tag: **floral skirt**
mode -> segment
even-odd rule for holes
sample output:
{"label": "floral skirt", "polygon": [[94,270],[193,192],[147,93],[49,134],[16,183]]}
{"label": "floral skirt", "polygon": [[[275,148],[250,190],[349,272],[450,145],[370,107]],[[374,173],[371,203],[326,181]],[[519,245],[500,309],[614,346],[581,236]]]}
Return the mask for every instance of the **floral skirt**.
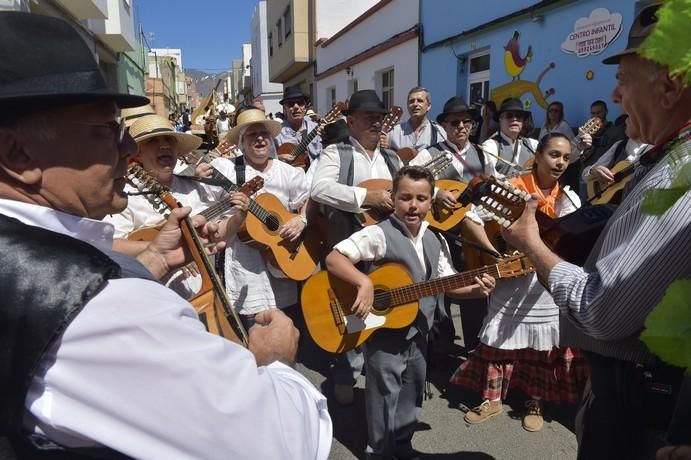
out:
{"label": "floral skirt", "polygon": [[460,385],[470,390],[482,393],[482,398],[491,400],[506,399],[509,388],[518,390],[530,397],[539,397],[546,401],[572,403],[579,402],[588,374],[584,358],[578,350],[570,348],[554,348],[549,351],[540,351],[528,348],[513,350],[504,350],[480,344],[470,356],[454,373],[450,379],[451,383]]}

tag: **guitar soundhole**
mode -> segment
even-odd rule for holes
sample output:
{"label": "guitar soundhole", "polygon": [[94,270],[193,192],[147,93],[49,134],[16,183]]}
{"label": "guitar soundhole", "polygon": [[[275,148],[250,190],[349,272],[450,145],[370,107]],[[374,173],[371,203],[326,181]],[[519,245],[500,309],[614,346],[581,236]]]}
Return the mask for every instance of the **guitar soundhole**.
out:
{"label": "guitar soundhole", "polygon": [[384,290],[375,290],[374,295],[374,301],[372,307],[374,311],[378,311],[380,312],[388,310],[391,306],[391,296],[389,292]]}
{"label": "guitar soundhole", "polygon": [[273,215],[270,215],[266,218],[265,223],[266,225],[270,231],[274,232],[278,230],[280,226],[280,223],[277,217]]}

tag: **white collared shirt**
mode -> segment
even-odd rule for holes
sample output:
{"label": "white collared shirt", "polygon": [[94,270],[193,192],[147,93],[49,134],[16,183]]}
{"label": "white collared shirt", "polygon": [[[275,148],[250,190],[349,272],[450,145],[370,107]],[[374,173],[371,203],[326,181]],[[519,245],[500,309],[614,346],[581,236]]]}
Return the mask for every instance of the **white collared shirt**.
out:
{"label": "white collared shirt", "polygon": [[[352,186],[338,183],[341,166],[340,157],[337,145],[333,144],[325,148],[320,156],[319,164],[314,174],[311,192],[311,197],[316,201],[344,211],[356,213],[360,212],[367,193],[367,189],[356,185]],[[372,158],[357,140],[351,136],[350,141],[354,149],[353,156],[353,184],[358,184],[369,179],[384,179],[393,180],[385,160],[380,151],[379,146],[375,149]],[[403,165],[398,159],[398,169]]]}
{"label": "white collared shirt", "polygon": [[[492,175],[502,179],[505,176],[496,170],[499,162],[505,165],[498,168],[503,171],[507,164],[496,158],[498,156],[520,167],[534,157],[534,153],[537,149],[538,141],[530,138],[518,138],[518,153],[514,159],[514,143],[510,138],[500,131],[496,135],[486,140],[480,147],[489,154],[486,154],[487,164],[491,166]],[[523,140],[524,139],[526,143],[530,148],[525,147]],[[502,147],[498,150],[498,142]],[[501,136],[500,140],[497,136]]]}
{"label": "white collared shirt", "polygon": [[[145,459],[327,459],[332,438],[332,427],[325,399],[300,373],[278,362],[257,368],[254,356],[242,347],[206,331],[192,307],[172,291],[155,282],[132,278],[109,280],[101,291],[93,297],[48,350],[39,364],[27,395],[24,425],[28,432],[46,435],[53,441],[68,446],[107,446],[131,457]],[[112,225],[35,205],[0,199],[0,212],[28,224],[73,237],[105,249],[112,241]]]}

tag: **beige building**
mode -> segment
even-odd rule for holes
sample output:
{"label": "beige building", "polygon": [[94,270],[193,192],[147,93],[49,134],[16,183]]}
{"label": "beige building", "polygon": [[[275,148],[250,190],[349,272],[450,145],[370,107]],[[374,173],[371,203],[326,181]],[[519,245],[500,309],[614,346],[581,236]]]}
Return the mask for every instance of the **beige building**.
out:
{"label": "beige building", "polygon": [[314,44],[316,40],[314,13],[314,0],[267,0],[267,22],[269,73],[269,81],[276,83],[281,83],[285,86],[300,85],[304,92],[313,95],[314,71]]}

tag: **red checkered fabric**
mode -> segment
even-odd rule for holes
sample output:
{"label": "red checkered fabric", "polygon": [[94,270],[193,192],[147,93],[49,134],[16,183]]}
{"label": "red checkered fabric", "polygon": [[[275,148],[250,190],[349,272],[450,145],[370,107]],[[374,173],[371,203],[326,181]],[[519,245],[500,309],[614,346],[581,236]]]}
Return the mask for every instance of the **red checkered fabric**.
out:
{"label": "red checkered fabric", "polygon": [[579,351],[571,348],[554,348],[550,351],[540,351],[532,349],[504,350],[480,344],[465,362],[452,375],[450,382],[481,393],[483,399],[495,400],[500,398],[505,399],[510,388],[519,390],[528,397],[538,396],[547,401],[557,402],[575,403],[579,400],[588,374],[585,362]]}

